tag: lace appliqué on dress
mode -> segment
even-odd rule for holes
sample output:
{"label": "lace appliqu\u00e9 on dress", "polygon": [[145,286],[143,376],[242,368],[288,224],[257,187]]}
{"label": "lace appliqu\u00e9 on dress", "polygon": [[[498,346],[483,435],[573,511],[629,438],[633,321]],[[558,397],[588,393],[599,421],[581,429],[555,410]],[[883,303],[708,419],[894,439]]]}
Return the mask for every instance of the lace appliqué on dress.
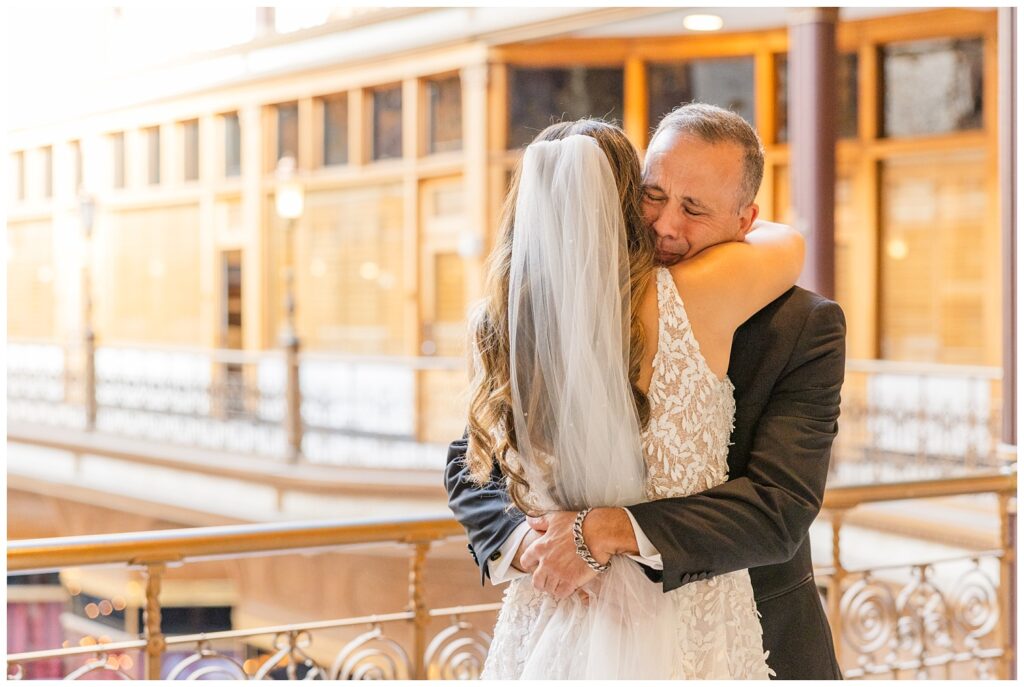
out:
{"label": "lace appliqu\u00e9 on dress", "polygon": [[[728,479],[727,455],[735,414],[734,387],[728,378],[718,380],[701,353],[670,271],[661,267],[657,271],[659,318],[659,339],[649,393],[651,419],[641,438],[647,470],[646,495],[651,499],[694,494],[722,483]],[[763,649],[762,630],[747,570],[743,570],[689,583],[666,594],[665,601],[674,604],[678,615],[676,672],[667,679],[765,679],[774,674],[767,665],[768,654]],[[511,581],[506,591],[482,677],[492,679],[514,679],[521,675],[533,632],[544,620],[550,605],[526,577]]]}

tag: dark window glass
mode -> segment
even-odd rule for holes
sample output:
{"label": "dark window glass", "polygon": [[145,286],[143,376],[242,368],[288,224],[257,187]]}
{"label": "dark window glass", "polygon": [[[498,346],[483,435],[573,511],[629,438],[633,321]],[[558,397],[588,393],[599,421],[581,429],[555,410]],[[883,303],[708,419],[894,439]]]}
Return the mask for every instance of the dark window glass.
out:
{"label": "dark window glass", "polygon": [[[837,96],[838,108],[837,133],[840,138],[856,138],[858,134],[858,61],[856,53],[840,54],[837,64]],[[788,54],[776,55],[776,125],[775,140],[780,143],[788,142]]]}
{"label": "dark window glass", "polygon": [[112,183],[114,188],[125,188],[125,139],[123,131],[111,135],[111,145],[113,161],[113,166]]}
{"label": "dark window glass", "polygon": [[277,105],[277,161],[287,156],[297,161],[298,157],[298,107],[296,103]]}
{"label": "dark window glass", "polygon": [[71,141],[71,150],[73,161],[73,189],[76,194],[81,190],[83,179],[83,159],[80,141]]}
{"label": "dark window glass", "polygon": [[154,127],[146,130],[147,150],[147,180],[149,184],[159,184],[160,180],[160,132],[158,127]]}
{"label": "dark window glass", "polygon": [[241,164],[240,126],[238,112],[224,115],[225,145],[225,177],[240,176]]}
{"label": "dark window glass", "polygon": [[53,155],[52,146],[47,146],[42,149],[43,167],[43,197],[48,198],[52,197],[53,187]]}
{"label": "dark window glass", "polygon": [[348,163],[348,95],[343,93],[338,95],[323,98],[324,128],[323,159],[325,165],[340,165]]}
{"label": "dark window glass", "polygon": [[462,103],[461,84],[458,75],[447,78],[428,81],[426,85],[428,100],[428,153],[436,153],[462,150]]}
{"label": "dark window glass", "polygon": [[193,181],[199,179],[199,127],[197,119],[183,123],[183,142],[184,146],[183,165],[184,179],[187,181]]}
{"label": "dark window glass", "polygon": [[692,102],[700,102],[715,105],[737,113],[754,126],[754,57],[738,57],[700,60],[679,63],[649,64],[647,68],[649,119],[651,127],[656,126],[663,116],[681,104]]}
{"label": "dark window glass", "polygon": [[372,159],[377,160],[402,157],[402,88],[400,84],[392,87],[373,90],[373,150]]}
{"label": "dark window glass", "polygon": [[621,123],[624,100],[623,69],[618,67],[608,68],[575,67],[557,68],[540,68],[510,67],[508,77],[508,149],[518,148],[529,144],[539,132],[555,122],[590,117],[597,117]]}
{"label": "dark window glass", "polygon": [[883,136],[901,136],[943,133],[981,128],[983,119],[983,39],[944,39],[894,43],[884,46],[881,51],[883,79]]}

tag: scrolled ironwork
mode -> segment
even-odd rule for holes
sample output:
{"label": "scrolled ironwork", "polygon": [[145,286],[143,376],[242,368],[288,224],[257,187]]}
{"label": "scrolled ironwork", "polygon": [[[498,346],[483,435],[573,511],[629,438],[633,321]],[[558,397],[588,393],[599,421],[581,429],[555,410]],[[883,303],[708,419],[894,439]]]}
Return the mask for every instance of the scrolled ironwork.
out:
{"label": "scrolled ironwork", "polygon": [[845,639],[860,654],[871,654],[889,646],[895,637],[898,617],[895,599],[890,589],[882,583],[877,581],[869,574],[865,574],[862,578],[853,583],[842,596],[840,607],[842,632]]}
{"label": "scrolled ironwork", "polygon": [[982,638],[988,635],[997,627],[1000,616],[999,601],[996,583],[981,569],[975,560],[975,565],[958,579],[950,596],[950,603],[953,609],[953,619],[966,634],[969,643],[975,644]]}
{"label": "scrolled ironwork", "polygon": [[379,625],[375,625],[371,630],[356,637],[342,648],[335,659],[329,672],[330,680],[362,680],[369,679],[392,680],[407,680],[412,678],[413,668],[409,655],[399,643],[385,635]]}
{"label": "scrolled ironwork", "polygon": [[426,650],[424,660],[428,677],[432,679],[457,680],[474,680],[480,677],[491,640],[490,635],[476,628],[470,623],[455,617],[451,625],[438,633],[431,641]]}
{"label": "scrolled ironwork", "polygon": [[274,639],[274,646],[277,651],[263,663],[252,679],[259,680],[267,679],[270,673],[283,659],[287,659],[286,666],[286,673],[289,680],[298,680],[298,669],[300,665],[306,668],[306,672],[302,679],[306,680],[319,679],[328,679],[325,669],[302,650],[312,644],[312,637],[307,631],[290,631],[277,634]]}
{"label": "scrolled ironwork", "polygon": [[212,648],[208,641],[200,641],[197,647],[196,652],[178,662],[168,674],[166,680],[180,680],[186,670],[201,663],[211,661],[227,661],[226,665],[222,663],[218,664],[201,666],[187,675],[185,679],[189,680],[208,679],[215,676],[219,679],[227,679],[244,680],[249,679],[243,667],[232,657],[221,653]]}
{"label": "scrolled ironwork", "polygon": [[91,659],[74,671],[67,675],[64,679],[70,681],[82,679],[85,676],[95,672],[107,671],[115,675],[120,679],[125,680],[134,680],[135,678],[121,670],[120,666],[113,657],[103,653],[98,653],[96,657]]}

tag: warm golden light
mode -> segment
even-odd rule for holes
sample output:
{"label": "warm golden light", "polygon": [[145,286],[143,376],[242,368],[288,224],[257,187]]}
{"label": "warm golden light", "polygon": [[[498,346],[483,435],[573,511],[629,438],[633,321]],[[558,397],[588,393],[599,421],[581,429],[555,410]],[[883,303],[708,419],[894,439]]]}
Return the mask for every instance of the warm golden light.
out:
{"label": "warm golden light", "polygon": [[113,609],[119,611],[126,609],[126,600],[122,597],[115,597],[112,602],[113,604]]}
{"label": "warm golden light", "polygon": [[303,214],[304,204],[304,189],[300,182],[294,179],[296,163],[292,157],[283,157],[278,163],[276,174],[278,180],[275,195],[275,206],[278,216],[283,219],[292,220],[299,218]]}
{"label": "warm golden light", "polygon": [[80,640],[79,644],[82,646],[91,646],[97,643],[95,638],[91,636],[86,636]]}
{"label": "warm golden light", "polygon": [[126,654],[122,654],[118,659],[122,670],[127,671],[131,670],[134,666],[134,661],[130,656]]}
{"label": "warm golden light", "polygon": [[704,14],[695,14],[684,17],[683,24],[686,29],[693,31],[716,31],[721,29],[724,24],[722,18],[716,15]]}
{"label": "warm golden light", "polygon": [[905,239],[899,237],[891,240],[887,243],[886,251],[890,258],[894,260],[904,260],[909,254],[909,247]]}
{"label": "warm golden light", "polygon": [[99,604],[99,609],[100,613],[104,616],[110,615],[113,611],[113,607],[112,603],[108,600],[104,599]]}
{"label": "warm golden light", "polygon": [[96,619],[99,615],[99,609],[96,603],[90,603],[84,607],[84,611],[87,617],[91,619]]}

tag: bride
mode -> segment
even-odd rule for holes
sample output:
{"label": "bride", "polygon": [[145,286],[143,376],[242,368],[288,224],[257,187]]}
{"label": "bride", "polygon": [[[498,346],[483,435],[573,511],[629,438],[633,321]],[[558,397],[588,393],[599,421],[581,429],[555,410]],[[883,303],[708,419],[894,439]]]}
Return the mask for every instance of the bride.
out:
{"label": "bride", "polygon": [[655,268],[655,237],[642,220],[640,170],[637,154],[621,130],[597,120],[552,124],[526,149],[504,208],[499,239],[487,265],[486,297],[471,319],[472,372],[467,465],[474,481],[487,483],[494,461],[501,467],[511,502],[528,515],[577,510],[577,553],[599,574],[575,594],[554,596],[537,590],[528,576],[513,580],[507,587],[482,677],[493,679],[765,679],[770,675],[748,572],[743,570],[693,582],[666,593],[624,555],[600,563],[591,556],[582,535],[582,523],[591,507],[628,505],[659,498],[696,493],[726,481],[728,444],[735,410],[732,384],[725,375],[733,332],[744,320],[793,286],[803,260],[803,238],[787,227],[760,222],[742,241],[717,245],[670,268]]}

